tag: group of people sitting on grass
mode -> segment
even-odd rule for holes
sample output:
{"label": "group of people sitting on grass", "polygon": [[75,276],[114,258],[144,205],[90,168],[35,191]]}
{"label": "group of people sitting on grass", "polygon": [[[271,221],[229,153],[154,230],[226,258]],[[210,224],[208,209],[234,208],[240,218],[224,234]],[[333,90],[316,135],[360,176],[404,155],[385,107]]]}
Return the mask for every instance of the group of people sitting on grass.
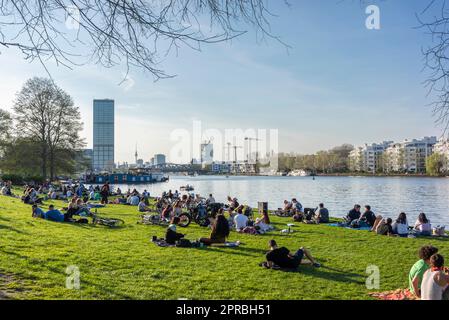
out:
{"label": "group of people sitting on grass", "polygon": [[0,194],[4,196],[13,196],[12,189],[12,182],[10,181],[0,181]]}
{"label": "group of people sitting on grass", "polygon": [[361,214],[361,206],[357,204],[348,213],[344,218],[343,225],[354,228],[367,228],[380,235],[405,237],[414,236],[431,236],[432,234],[439,235],[444,235],[444,227],[439,227],[433,228],[425,213],[420,213],[414,225],[409,227],[407,216],[405,212],[401,212],[394,221],[390,218],[385,218],[380,215],[376,216],[369,205],[365,205],[365,211]]}
{"label": "group of people sitting on grass", "polygon": [[438,249],[432,246],[428,245],[422,247],[419,251],[419,256],[420,260],[413,265],[409,273],[409,287],[408,289],[410,293],[414,298],[424,300],[449,300],[449,270],[444,265],[444,257],[438,253]]}
{"label": "group of people sitting on grass", "polygon": [[311,208],[304,208],[302,204],[295,198],[290,201],[284,199],[283,208],[278,208],[277,213],[283,216],[293,216],[294,221],[299,222],[320,224],[321,223],[329,223],[329,211],[322,202],[315,209]]}

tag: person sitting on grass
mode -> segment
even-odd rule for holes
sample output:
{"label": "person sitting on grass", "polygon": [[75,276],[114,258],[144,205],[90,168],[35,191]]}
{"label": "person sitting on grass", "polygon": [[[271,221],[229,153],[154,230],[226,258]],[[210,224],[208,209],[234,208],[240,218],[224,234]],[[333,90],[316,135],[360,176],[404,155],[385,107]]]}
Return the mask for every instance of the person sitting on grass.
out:
{"label": "person sitting on grass", "polygon": [[418,298],[421,298],[421,286],[423,278],[424,273],[430,268],[430,259],[434,254],[438,253],[438,249],[430,245],[427,245],[420,248],[419,252],[419,256],[420,260],[417,261],[412,267],[409,273],[409,291]]}
{"label": "person sitting on grass", "polygon": [[317,224],[324,223],[329,223],[329,212],[327,208],[325,208],[323,203],[320,203],[318,208],[315,212],[313,219]]}
{"label": "person sitting on grass", "polygon": [[45,215],[44,211],[35,204],[33,204],[32,207],[32,217],[35,218],[44,218],[44,213]]}
{"label": "person sitting on grass", "polygon": [[266,261],[265,267],[270,268],[276,267],[288,269],[295,269],[299,267],[303,262],[304,255],[311,262],[314,267],[320,267],[321,265],[315,261],[308,249],[304,248],[299,249],[295,254],[291,254],[287,248],[283,247],[279,248],[275,240],[270,240],[269,243],[270,251],[266,255]]}
{"label": "person sitting on grass", "polygon": [[242,207],[241,209],[240,206],[237,212],[237,215],[234,216],[234,225],[237,232],[240,232],[248,226],[249,218],[245,215],[243,213]]}
{"label": "person sitting on grass", "polygon": [[359,219],[361,215],[360,211],[361,207],[360,205],[356,204],[352,210],[350,210],[344,219],[347,225],[351,225],[352,222],[357,220]]}
{"label": "person sitting on grass", "polygon": [[146,204],[145,198],[143,196],[140,200],[139,204],[138,205],[138,211],[141,212],[149,212],[150,210],[150,209]]}
{"label": "person sitting on grass", "polygon": [[140,199],[136,193],[133,193],[133,194],[129,196],[127,200],[127,204],[133,206],[138,206],[140,201]]}
{"label": "person sitting on grass", "polygon": [[443,295],[447,296],[444,292],[448,290],[449,282],[449,276],[447,273],[447,269],[444,268],[444,259],[442,255],[438,254],[434,254],[430,259],[430,268],[424,273],[421,286],[421,300],[443,300]]}
{"label": "person sitting on grass", "polygon": [[186,236],[180,233],[177,233],[177,226],[180,222],[180,218],[176,216],[174,217],[173,217],[169,226],[166,231],[165,240],[167,243],[172,245],[177,244],[175,243]]}
{"label": "person sitting on grass", "polygon": [[[75,197],[74,196],[69,204],[68,208],[65,215],[66,219],[70,219],[74,216],[73,215],[77,214],[78,210],[79,210],[78,203],[78,199]],[[81,200],[80,198],[79,200]]]}
{"label": "person sitting on grass", "polygon": [[394,222],[392,226],[393,230],[393,233],[401,237],[408,237],[409,227],[406,214],[403,212],[401,212],[398,217]]}
{"label": "person sitting on grass", "polygon": [[295,213],[303,213],[303,207],[301,203],[295,198],[293,198],[291,202],[291,210]]}
{"label": "person sitting on grass", "polygon": [[230,229],[229,224],[227,220],[223,214],[218,214],[212,226],[212,230],[209,238],[201,238],[200,241],[206,245],[217,244],[224,244],[229,236],[230,232]]}
{"label": "person sitting on grass", "polygon": [[379,235],[381,235],[392,236],[393,234],[392,224],[392,220],[391,218],[387,218],[385,221],[383,218],[382,222],[380,222],[376,229],[376,233]]}
{"label": "person sitting on grass", "polygon": [[44,215],[44,219],[51,221],[58,222],[64,222],[65,220],[64,216],[59,210],[55,209],[55,208],[53,204],[49,206],[49,211],[45,212]]}
{"label": "person sitting on grass", "polygon": [[12,196],[11,188],[10,188],[7,184],[3,186],[1,190],[1,194],[4,196]]}
{"label": "person sitting on grass", "polygon": [[420,214],[416,222],[415,221],[414,229],[417,233],[418,235],[425,236],[430,236],[432,233],[432,229],[431,225],[430,220],[428,220],[425,214],[426,213],[420,213]]}
{"label": "person sitting on grass", "polygon": [[255,227],[259,234],[263,234],[270,231],[274,230],[274,228],[271,224],[264,222],[267,221],[262,218],[257,218],[255,223],[254,224]]}
{"label": "person sitting on grass", "polygon": [[292,203],[287,200],[284,200],[284,205],[282,211],[282,212],[286,214],[286,213],[290,213],[290,212],[293,208],[293,207]]}
{"label": "person sitting on grass", "polygon": [[365,211],[364,213],[360,215],[360,218],[352,221],[351,224],[352,227],[360,228],[363,227],[373,227],[376,220],[376,218],[375,214],[371,211],[371,207],[368,205],[365,206]]}

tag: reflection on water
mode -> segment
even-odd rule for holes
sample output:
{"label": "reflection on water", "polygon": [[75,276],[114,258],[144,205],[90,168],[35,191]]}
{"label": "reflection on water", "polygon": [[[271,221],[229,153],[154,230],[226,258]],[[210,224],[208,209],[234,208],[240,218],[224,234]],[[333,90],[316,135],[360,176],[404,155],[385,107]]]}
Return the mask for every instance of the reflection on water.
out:
{"label": "reflection on water", "polygon": [[449,179],[444,178],[386,177],[316,177],[316,181],[309,177],[231,177],[205,176],[191,177],[171,176],[168,182],[159,184],[130,186],[126,185],[119,185],[123,191],[134,187],[140,191],[146,189],[154,196],[160,195],[162,191],[175,190],[188,183],[196,187],[194,192],[206,196],[211,192],[217,201],[225,202],[228,195],[238,198],[240,203],[244,203],[256,207],[258,201],[268,201],[270,209],[281,207],[284,199],[290,199],[295,197],[306,207],[315,207],[323,201],[333,216],[341,217],[356,203],[363,205],[370,204],[375,213],[384,215],[394,219],[400,211],[405,211],[409,217],[409,222],[413,223],[419,213],[423,211],[427,214],[433,224],[449,224]]}

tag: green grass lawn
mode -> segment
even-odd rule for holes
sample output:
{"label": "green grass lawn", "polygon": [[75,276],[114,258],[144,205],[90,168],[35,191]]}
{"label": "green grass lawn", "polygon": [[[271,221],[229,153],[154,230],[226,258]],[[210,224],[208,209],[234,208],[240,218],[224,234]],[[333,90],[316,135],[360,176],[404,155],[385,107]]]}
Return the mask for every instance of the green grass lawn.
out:
{"label": "green grass lawn", "polygon": [[[150,242],[151,235],[164,236],[164,227],[136,224],[140,216],[135,207],[112,205],[98,210],[100,214],[126,220],[123,228],[113,229],[100,226],[57,223],[31,218],[31,206],[22,204],[19,199],[0,196],[0,298],[29,299],[273,299],[369,299],[368,293],[372,291],[366,288],[366,268],[370,265],[377,265],[380,269],[380,283],[382,291],[406,287],[408,271],[417,258],[417,251],[423,244],[434,244],[444,256],[449,257],[449,242],[443,239],[405,239],[379,236],[363,231],[356,231],[333,227],[297,224],[294,235],[281,235],[277,230],[259,237],[231,232],[230,241],[240,240],[244,244],[237,248],[207,248],[201,249],[161,248]],[[318,269],[308,266],[301,266],[299,272],[286,272],[263,269],[257,265],[264,260],[268,240],[273,239],[293,251],[302,246],[308,247],[324,267]],[[66,267],[74,265],[80,269],[81,290],[66,289]],[[179,228],[190,240],[209,235],[209,230],[193,224],[185,229]],[[278,230],[282,229],[291,219],[272,218]],[[54,201],[57,207],[66,206],[62,201]]]}

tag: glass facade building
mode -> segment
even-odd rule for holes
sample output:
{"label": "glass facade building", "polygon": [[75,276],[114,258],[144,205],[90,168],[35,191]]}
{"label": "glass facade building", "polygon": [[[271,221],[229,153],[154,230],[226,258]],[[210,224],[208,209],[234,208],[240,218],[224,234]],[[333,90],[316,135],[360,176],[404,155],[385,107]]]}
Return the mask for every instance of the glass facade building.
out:
{"label": "glass facade building", "polygon": [[110,170],[114,168],[114,100],[105,99],[103,100],[94,100],[93,103],[93,168],[95,171]]}

